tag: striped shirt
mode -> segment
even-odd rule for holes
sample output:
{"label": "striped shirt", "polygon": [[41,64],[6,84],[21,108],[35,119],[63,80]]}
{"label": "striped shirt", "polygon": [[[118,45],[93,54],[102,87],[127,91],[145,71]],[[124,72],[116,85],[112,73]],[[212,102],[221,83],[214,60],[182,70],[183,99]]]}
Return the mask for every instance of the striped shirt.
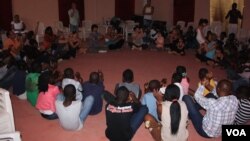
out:
{"label": "striped shirt", "polygon": [[[209,137],[217,137],[221,136],[222,130],[222,125],[228,125],[233,124],[237,110],[238,110],[238,99],[234,96],[232,95],[219,97],[218,99],[208,98],[204,97],[203,94],[205,88],[202,84],[196,91],[194,96],[196,101],[205,109],[206,109],[206,113],[204,117],[203,116],[202,127],[203,129]],[[211,92],[215,95],[217,95],[215,89]]]}
{"label": "striped shirt", "polygon": [[250,100],[246,99],[240,99],[239,102],[239,106],[236,116],[235,121],[234,119],[234,124],[236,125],[240,125],[244,124],[250,120]]}

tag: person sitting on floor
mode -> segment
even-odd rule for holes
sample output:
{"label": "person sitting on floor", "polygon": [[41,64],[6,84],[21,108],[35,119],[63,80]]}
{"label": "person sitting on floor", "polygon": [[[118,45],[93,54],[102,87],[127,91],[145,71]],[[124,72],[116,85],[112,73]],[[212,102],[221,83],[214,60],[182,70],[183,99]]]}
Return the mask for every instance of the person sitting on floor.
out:
{"label": "person sitting on floor", "polygon": [[46,28],[44,32],[44,39],[41,46],[40,45],[41,49],[42,50],[46,50],[50,49],[52,50],[56,50],[57,46],[56,45],[57,36],[55,35],[51,26],[50,26],[46,27]]}
{"label": "person sitting on floor", "polygon": [[176,69],[176,73],[181,74],[182,78],[181,83],[180,83],[183,89],[183,93],[184,95],[188,94],[189,90],[189,84],[190,86],[189,82],[189,78],[187,76],[186,67],[182,66],[177,66]]}
{"label": "person sitting on floor", "polygon": [[58,116],[60,124],[65,130],[70,130],[72,131],[79,130],[82,128],[85,121],[92,107],[93,102],[94,100],[93,96],[90,95],[87,97],[85,99],[82,103],[80,99],[78,99],[77,101],[76,96],[77,91],[74,85],[70,84],[69,84],[64,87],[63,94],[58,95],[55,104],[56,108],[56,112]]}
{"label": "person sitting on floor", "polygon": [[69,46],[69,50],[68,52],[69,56],[75,58],[76,56],[77,50],[79,50],[81,45],[81,41],[79,37],[78,38],[78,34],[77,32],[73,32],[72,35],[69,36],[68,42]]}
{"label": "person sitting on floor", "polygon": [[30,105],[34,106],[36,105],[39,92],[38,87],[38,81],[41,71],[41,65],[39,63],[33,62],[31,67],[32,67],[30,72],[26,77],[26,84],[27,100],[32,104]]}
{"label": "person sitting on floor", "polygon": [[117,84],[116,84],[115,88],[115,92],[113,93],[116,93],[116,90],[119,88],[117,87],[125,86],[128,90],[133,92],[139,100],[141,97],[141,92],[142,94],[140,87],[140,85],[134,82],[134,74],[132,70],[131,69],[128,69],[124,70],[124,71],[122,75],[122,82]]}
{"label": "person sitting on floor", "polygon": [[26,65],[25,61],[21,60],[19,61],[17,61],[17,68],[18,68],[14,75],[12,82],[13,86],[13,94],[17,96],[18,98],[22,100],[26,100],[27,99],[25,86],[25,82],[27,73],[26,74],[27,68],[27,63]]}
{"label": "person sitting on floor", "polygon": [[89,36],[90,41],[89,42],[89,51],[92,52],[97,52],[101,49],[106,49],[103,47],[102,46],[101,40],[102,41],[104,37],[101,33],[98,32],[98,26],[95,24],[94,23],[91,27],[91,32]]}
{"label": "person sitting on floor", "polygon": [[85,82],[82,84],[83,92],[83,101],[87,98],[85,97],[91,96],[89,95],[93,96],[94,100],[93,105],[89,113],[89,115],[96,115],[100,113],[102,111],[103,101],[102,97],[104,94],[105,93],[104,86],[103,81],[104,83],[104,78],[103,73],[99,70],[96,72],[91,72],[89,76],[89,81]]}
{"label": "person sitting on floor", "polygon": [[159,91],[163,96],[165,93],[165,92],[167,85],[167,78],[163,78],[160,83],[161,83],[161,86]]}
{"label": "person sitting on floor", "polygon": [[164,42],[165,44],[164,38],[161,32],[158,32],[157,35],[155,42],[156,46],[157,49],[162,50],[164,49]]}
{"label": "person sitting on floor", "polygon": [[242,125],[248,123],[249,123],[250,119],[250,87],[248,86],[241,86],[237,89],[236,94],[236,95],[239,100],[239,107],[237,113],[235,117],[234,124],[237,125]]}
{"label": "person sitting on floor", "polygon": [[56,98],[57,96],[60,92],[59,88],[51,83],[52,81],[52,76],[51,72],[44,72],[39,76],[38,83],[38,87],[39,93],[36,105],[36,107],[40,112],[42,117],[49,120],[53,120],[58,118],[57,114],[55,113],[56,111],[55,104]]}
{"label": "person sitting on floor", "polygon": [[[209,83],[207,79],[201,82],[201,84],[196,91],[194,96],[195,102],[192,97],[186,94],[183,98],[183,100],[186,104],[189,113],[189,117],[191,120],[195,128],[199,135],[206,138],[214,137],[218,137],[221,136],[222,132],[222,125],[228,125],[233,124],[238,108],[238,102],[237,98],[233,95],[232,94],[232,83],[229,81],[224,79],[220,81],[212,93],[215,95],[218,95],[218,99],[212,98],[206,98],[203,94],[205,89],[206,83]],[[203,116],[200,112],[199,110],[203,108],[206,110],[206,114]]]}
{"label": "person sitting on floor", "polygon": [[145,116],[145,126],[150,132],[155,141],[165,141],[172,140],[185,141],[188,139],[189,133],[187,129],[188,123],[188,111],[186,105],[183,101],[179,101],[180,92],[178,87],[173,84],[171,84],[167,86],[165,94],[163,96],[157,92],[155,90],[154,95],[157,100],[157,111],[160,122],[157,121],[153,116],[149,115],[149,114]]}
{"label": "person sitting on floor", "polygon": [[105,134],[108,139],[112,141],[128,141],[132,140],[133,137],[140,126],[143,123],[144,117],[148,112],[148,110],[146,106],[141,106],[140,102],[139,101],[132,92],[130,93],[128,89],[126,87],[122,86],[117,89],[117,90],[114,97],[112,94],[105,93],[109,96],[105,96],[105,97],[109,97],[111,99],[106,99],[107,103],[105,110],[106,119],[106,123],[107,127],[105,131]]}
{"label": "person sitting on floor", "polygon": [[76,90],[76,99],[81,101],[83,97],[82,94],[83,88],[82,90],[82,85],[79,81],[75,80],[74,70],[71,68],[66,68],[64,71],[64,77],[62,81],[62,87],[64,90],[65,86],[66,86],[70,84],[74,85]]}
{"label": "person sitting on floor", "polygon": [[14,15],[13,20],[11,23],[13,32],[16,33],[25,33],[25,29],[26,27],[23,21],[21,21],[19,15]]}
{"label": "person sitting on floor", "polygon": [[118,32],[117,30],[113,31],[115,30],[111,27],[108,27],[107,32],[105,35],[105,45],[110,49],[108,50],[113,50],[122,48],[123,45],[125,40],[123,39],[123,35],[119,33],[116,32]]}
{"label": "person sitting on floor", "polygon": [[184,38],[182,38],[180,37],[177,41],[177,43],[171,46],[170,51],[167,53],[174,54],[184,56],[185,54],[185,45]]}
{"label": "person sitting on floor", "polygon": [[18,40],[16,34],[12,31],[7,31],[6,36],[7,34],[7,40],[6,38],[3,42],[3,49],[4,51],[8,51],[11,55],[11,56],[17,60],[20,60],[21,56],[20,58],[20,51],[22,47],[21,45],[23,44],[19,41],[21,40]]}
{"label": "person sitting on floor", "polygon": [[209,97],[214,94],[211,94],[211,93],[215,87],[216,87],[217,83],[213,78],[213,73],[208,71],[206,68],[201,68],[199,71],[199,75],[198,73],[200,81],[198,84],[198,88],[200,86],[203,81],[207,81],[209,83],[205,83],[204,87],[205,85],[205,88],[203,94],[203,96]]}
{"label": "person sitting on floor", "polygon": [[182,101],[182,99],[184,95],[183,87],[182,87],[181,83],[182,79],[182,75],[179,73],[175,73],[177,72],[173,73],[172,78],[172,84],[174,84],[179,87],[180,91],[180,95],[178,100],[181,101]]}
{"label": "person sitting on floor", "polygon": [[155,98],[153,93],[156,91],[158,92],[160,88],[160,81],[156,80],[151,80],[149,83],[149,92],[145,93],[142,98],[141,100],[141,104],[147,106],[148,110],[149,110],[149,114],[154,117],[157,121],[159,121],[158,114],[157,116],[157,111],[156,98]]}
{"label": "person sitting on floor", "polygon": [[132,44],[132,50],[142,50],[143,43],[143,39],[144,35],[142,28],[141,28],[138,26],[137,25],[134,29],[134,31],[132,35],[132,41],[133,39]]}

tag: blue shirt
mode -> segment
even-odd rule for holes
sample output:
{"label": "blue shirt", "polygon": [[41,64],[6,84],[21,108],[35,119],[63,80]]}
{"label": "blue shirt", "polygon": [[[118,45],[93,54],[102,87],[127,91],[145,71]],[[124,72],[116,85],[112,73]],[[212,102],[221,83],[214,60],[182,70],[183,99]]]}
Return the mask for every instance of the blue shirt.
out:
{"label": "blue shirt", "polygon": [[[211,50],[206,53],[206,57],[208,57],[210,59],[214,59],[215,53],[216,48],[215,50],[215,48]],[[216,43],[217,42],[212,42],[208,44],[208,47],[209,49],[213,47]]]}
{"label": "blue shirt", "polygon": [[99,82],[98,84],[90,83],[91,82],[86,82],[82,84],[83,92],[83,100],[81,101],[85,101],[84,100],[87,96],[92,95],[94,98],[94,102],[91,110],[89,114],[90,115],[95,115],[101,112],[102,110],[103,103],[102,96],[102,95],[104,91],[104,87],[103,82]]}
{"label": "blue shirt", "polygon": [[148,107],[149,113],[150,114],[156,119],[159,121],[157,111],[156,99],[153,94],[152,92],[147,92],[149,93],[144,94],[143,98],[141,100],[142,105],[146,105]]}

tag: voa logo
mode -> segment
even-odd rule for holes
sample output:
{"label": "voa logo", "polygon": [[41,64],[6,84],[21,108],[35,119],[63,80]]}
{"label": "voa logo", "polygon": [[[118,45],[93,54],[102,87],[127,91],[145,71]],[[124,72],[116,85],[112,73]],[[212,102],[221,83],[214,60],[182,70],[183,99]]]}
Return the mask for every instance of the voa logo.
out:
{"label": "voa logo", "polygon": [[246,136],[246,133],[244,129],[226,129],[226,132],[228,136],[232,136],[230,135],[237,136]]}

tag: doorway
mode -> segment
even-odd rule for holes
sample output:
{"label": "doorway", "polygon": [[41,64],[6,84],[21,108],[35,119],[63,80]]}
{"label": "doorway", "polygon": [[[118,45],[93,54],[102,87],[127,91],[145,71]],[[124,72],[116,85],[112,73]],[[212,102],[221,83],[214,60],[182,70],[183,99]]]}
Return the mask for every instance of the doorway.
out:
{"label": "doorway", "polygon": [[[244,0],[210,0],[210,22],[217,21],[221,21],[224,29],[225,29],[226,26],[227,28],[228,23],[228,19],[225,19],[226,16],[228,12],[231,8],[232,3],[237,3],[237,9],[240,10],[240,11],[243,16],[244,8]],[[242,21],[240,21],[238,25],[241,27],[242,25]]]}
{"label": "doorway", "polygon": [[135,0],[115,0],[115,16],[121,18],[123,20],[132,20],[130,19],[134,16],[135,10]]}
{"label": "doorway", "polygon": [[11,28],[11,23],[13,15],[12,14],[12,1],[10,0],[0,0],[0,29],[6,30],[10,30]]}
{"label": "doorway", "polygon": [[174,16],[173,14],[174,20],[174,24],[175,24],[179,21],[185,21],[186,23],[189,22],[193,22],[194,20],[194,14],[195,4],[195,0],[174,0]]}
{"label": "doorway", "polygon": [[78,11],[79,11],[80,19],[80,24],[81,26],[81,21],[84,20],[84,0],[58,0],[59,12],[59,20],[63,22],[64,26],[69,26],[69,18],[68,11],[71,7],[71,5],[74,1],[76,3]]}

